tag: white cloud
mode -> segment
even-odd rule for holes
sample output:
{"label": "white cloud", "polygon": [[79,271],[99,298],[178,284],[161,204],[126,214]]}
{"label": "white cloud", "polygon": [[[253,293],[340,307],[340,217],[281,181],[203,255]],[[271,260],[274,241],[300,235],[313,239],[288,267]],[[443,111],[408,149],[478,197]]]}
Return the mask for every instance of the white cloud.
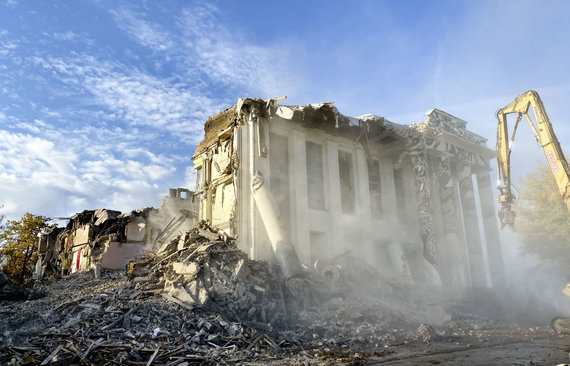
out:
{"label": "white cloud", "polygon": [[42,33],[46,36],[51,37],[57,40],[64,41],[71,41],[79,38],[79,35],[71,31],[67,31],[65,32],[55,32],[51,33],[45,32]]}
{"label": "white cloud", "polygon": [[193,167],[194,166],[188,166],[185,171],[184,186],[191,190],[195,190],[196,186],[197,174]]}
{"label": "white cloud", "polygon": [[150,180],[154,181],[156,180],[163,179],[171,175],[174,171],[174,167],[168,167],[160,165],[151,165],[144,167],[143,171]]}
{"label": "white cloud", "polygon": [[8,40],[6,40],[2,42],[1,41],[0,45],[2,48],[10,50],[14,49],[18,47],[16,42]]}
{"label": "white cloud", "polygon": [[[158,155],[138,147],[133,151],[138,160],[123,156],[120,152],[121,146],[114,150],[112,146],[99,143],[105,148],[96,152],[83,148],[88,146],[86,140],[70,141],[68,136],[61,136],[61,140],[53,141],[31,135],[0,130],[0,187],[0,204],[4,204],[3,212],[10,218],[18,217],[26,211],[49,216],[63,216],[94,207],[106,207],[126,211],[146,206],[156,205],[164,191],[160,186],[171,179],[176,169],[172,162],[172,158],[163,159]],[[115,158],[113,153],[119,153],[120,158]]]}
{"label": "white cloud", "polygon": [[117,25],[130,36],[139,43],[156,51],[164,51],[173,47],[173,43],[168,33],[163,30],[157,24],[153,24],[142,19],[142,14],[124,7],[117,10],[111,10],[110,12],[114,17]]}
{"label": "white cloud", "polygon": [[[32,123],[26,122],[21,122],[13,123],[13,127],[28,131],[37,135],[48,132],[48,130],[53,130],[53,126],[39,119],[35,119]],[[7,118],[6,115],[0,112],[0,120],[3,120]],[[12,120],[16,120],[16,117],[11,116]]]}
{"label": "white cloud", "polygon": [[14,8],[18,5],[18,0],[5,0],[4,3],[5,5],[9,7]]}
{"label": "white cloud", "polygon": [[[290,56],[288,47],[283,44],[257,46],[237,29],[229,30],[224,24],[223,16],[214,5],[205,3],[189,6],[182,11],[175,25],[181,29],[181,36],[174,32],[167,32],[158,25],[146,20],[143,12],[125,8],[111,11],[117,26],[142,45],[157,51],[164,51],[166,56],[178,60],[182,60],[187,74],[192,76],[204,74],[213,81],[237,89],[242,93],[260,94],[264,97],[280,96],[284,93],[293,93],[302,83],[287,67]],[[232,94],[232,101],[237,97]]]}
{"label": "white cloud", "polygon": [[90,97],[85,103],[93,102],[106,107],[114,114],[109,117],[115,120],[125,121],[131,126],[148,126],[172,132],[190,140],[194,144],[203,138],[203,124],[208,116],[220,110],[222,106],[188,86],[176,83],[171,80],[158,78],[136,70],[128,70],[121,64],[100,61],[89,55],[68,60],[53,58],[46,59],[38,57],[34,59],[35,63],[55,72],[62,81],[85,92],[89,93]]}
{"label": "white cloud", "polygon": [[[21,177],[31,177],[44,171],[55,171],[64,174],[73,168],[73,164],[77,160],[77,156],[71,151],[67,150],[60,151],[55,149],[53,143],[44,139],[25,134],[13,133],[0,130],[0,163],[3,167],[3,171],[8,174]],[[60,183],[64,184],[64,180]]]}
{"label": "white cloud", "polygon": [[280,96],[284,93],[294,93],[297,88],[302,88],[302,80],[296,77],[287,66],[291,56],[289,48],[284,44],[277,44],[266,46],[259,46],[250,41],[243,33],[238,30],[226,28],[217,8],[210,4],[202,4],[183,11],[179,23],[184,33],[183,43],[186,49],[187,65],[196,65],[212,79],[225,84],[241,86],[246,92],[255,93],[262,93],[264,97]]}
{"label": "white cloud", "polygon": [[[110,11],[118,27],[139,44],[159,53],[161,58],[154,63],[171,62],[172,71],[154,74],[123,63],[105,53],[70,52],[56,55],[38,50],[11,60],[10,69],[21,70],[17,76],[29,80],[34,76],[34,84],[45,89],[50,97],[65,100],[66,104],[57,106],[40,102],[31,108],[32,118],[0,115],[0,120],[11,119],[8,131],[0,131],[0,185],[7,188],[0,191],[0,203],[4,202],[7,216],[20,215],[27,211],[50,216],[64,216],[88,208],[105,207],[124,211],[159,203],[167,187],[186,184],[193,189],[196,177],[192,168],[183,169],[190,163],[191,146],[203,138],[203,126],[207,117],[227,107],[228,101],[235,102],[237,92],[272,97],[294,89],[287,70],[288,50],[278,45],[257,46],[239,31],[234,32],[225,27],[214,6],[198,5],[174,16],[177,20],[169,30],[150,21],[151,17],[143,12],[126,7]],[[85,34],[68,31],[58,32],[47,30],[44,36],[60,41],[83,41]],[[0,30],[0,55],[22,50],[9,34]],[[188,147],[186,155],[179,153],[181,149],[172,145]],[[41,69],[25,75],[26,67]],[[9,84],[17,91],[18,77]],[[216,87],[221,91],[216,94],[212,92]]]}
{"label": "white cloud", "polygon": [[152,163],[168,164],[174,164],[175,160],[175,156],[168,156],[161,154],[157,155],[147,150],[141,148],[129,147],[123,150],[123,152],[126,156],[130,158],[145,157]]}
{"label": "white cloud", "polygon": [[20,123],[15,126],[21,129],[27,130],[36,134],[39,134],[41,131],[39,127],[29,123]]}
{"label": "white cloud", "polygon": [[116,73],[109,73],[105,75],[86,76],[85,81],[85,86],[100,102],[119,114],[132,125],[138,125],[158,127],[173,130],[198,133],[198,141],[201,137],[201,124],[214,110],[212,101],[205,97],[198,95],[194,95],[192,91],[171,84],[167,81],[162,80],[140,73],[135,73],[128,75]]}
{"label": "white cloud", "polygon": [[7,56],[13,54],[13,52],[17,49],[20,42],[17,40],[10,37],[10,33],[4,29],[0,29],[0,56]]}

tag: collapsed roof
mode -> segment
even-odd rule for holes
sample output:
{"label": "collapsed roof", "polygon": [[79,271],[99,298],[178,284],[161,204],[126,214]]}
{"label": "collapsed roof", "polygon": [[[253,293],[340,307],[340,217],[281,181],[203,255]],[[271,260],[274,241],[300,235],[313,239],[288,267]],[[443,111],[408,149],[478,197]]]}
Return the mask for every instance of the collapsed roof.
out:
{"label": "collapsed roof", "polygon": [[331,103],[316,103],[297,106],[277,105],[277,99],[264,100],[257,98],[240,98],[237,104],[209,117],[204,125],[205,137],[197,146],[192,158],[194,158],[201,154],[218,139],[227,134],[232,127],[247,122],[242,113],[242,107],[246,105],[252,107],[259,116],[269,118],[277,117],[287,120],[294,121],[307,128],[319,129],[329,134],[341,136],[358,141],[363,139],[367,141],[385,143],[401,138],[393,130],[401,126],[387,120],[383,117],[369,114],[358,117],[349,117],[344,115]]}

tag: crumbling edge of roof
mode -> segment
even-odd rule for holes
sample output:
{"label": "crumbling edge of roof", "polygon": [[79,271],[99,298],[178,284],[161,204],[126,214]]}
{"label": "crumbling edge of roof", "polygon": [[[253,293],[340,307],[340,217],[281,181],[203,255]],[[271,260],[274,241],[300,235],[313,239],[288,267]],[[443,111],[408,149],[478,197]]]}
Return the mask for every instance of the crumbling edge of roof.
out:
{"label": "crumbling edge of roof", "polygon": [[236,104],[208,118],[204,126],[205,137],[197,146],[192,159],[205,152],[208,148],[218,141],[222,134],[233,126],[246,123],[252,112],[254,116],[268,118],[279,118],[296,122],[307,128],[319,129],[332,135],[345,137],[358,141],[364,132],[367,139],[377,137],[376,141],[389,137],[386,141],[403,140],[407,134],[406,130],[416,130],[421,125],[436,132],[462,139],[469,143],[473,144],[490,151],[486,146],[487,139],[466,129],[467,122],[455,116],[436,108],[430,109],[425,113],[426,119],[422,122],[408,125],[398,124],[387,120],[383,117],[371,114],[366,114],[356,117],[346,116],[339,112],[332,102],[317,103],[302,105],[278,105],[277,101],[284,98],[276,98],[265,100],[258,98],[239,98]]}

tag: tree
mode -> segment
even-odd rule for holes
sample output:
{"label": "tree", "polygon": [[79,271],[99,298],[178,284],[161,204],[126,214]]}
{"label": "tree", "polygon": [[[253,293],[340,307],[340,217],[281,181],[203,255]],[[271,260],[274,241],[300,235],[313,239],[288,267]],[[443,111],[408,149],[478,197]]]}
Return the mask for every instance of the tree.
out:
{"label": "tree", "polygon": [[544,264],[566,270],[570,263],[570,215],[559,191],[550,168],[545,166],[537,169],[529,174],[523,179],[520,200],[517,209],[517,221],[516,226],[522,240],[522,244],[525,250],[536,255]]}
{"label": "tree", "polygon": [[27,286],[32,283],[31,278],[37,259],[38,237],[42,230],[48,227],[47,221],[51,220],[47,217],[27,213],[19,220],[8,220],[4,226],[0,227],[0,261],[3,265],[2,269],[10,278],[14,284],[23,285]]}

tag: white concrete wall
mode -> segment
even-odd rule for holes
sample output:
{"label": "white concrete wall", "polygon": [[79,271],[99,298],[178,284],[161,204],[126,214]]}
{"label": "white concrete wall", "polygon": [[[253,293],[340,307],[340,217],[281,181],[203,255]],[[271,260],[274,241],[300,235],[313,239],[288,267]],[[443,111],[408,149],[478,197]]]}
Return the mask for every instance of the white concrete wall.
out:
{"label": "white concrete wall", "polygon": [[[278,118],[273,118],[267,122],[266,133],[270,132],[287,137],[289,158],[289,180],[291,239],[302,262],[308,266],[312,266],[315,254],[314,246],[325,247],[320,256],[332,258],[349,250],[353,253],[373,266],[382,266],[381,270],[395,276],[402,275],[402,258],[405,257],[401,243],[419,242],[416,223],[410,220],[408,225],[398,221],[396,213],[398,209],[413,212],[415,199],[410,175],[405,187],[406,194],[410,195],[406,201],[406,208],[397,208],[394,193],[393,160],[391,156],[372,155],[380,164],[382,207],[382,215],[378,218],[373,218],[371,212],[367,160],[363,146],[348,139],[327,134],[320,130],[305,128],[297,124]],[[311,209],[308,205],[306,146],[307,140],[322,146],[325,202],[325,210]],[[341,207],[338,150],[350,153],[352,157],[352,169],[355,200],[355,208],[353,213],[343,213]],[[266,178],[266,185],[270,180],[267,158],[256,157],[256,169],[261,170]],[[262,235],[258,233],[255,243],[258,258],[260,248],[264,246],[261,242]],[[249,164],[246,159],[241,161],[242,167]],[[409,167],[404,167],[406,174],[411,174]],[[397,264],[391,265],[393,257],[397,259]],[[249,148],[244,144],[240,148],[245,151]],[[267,148],[271,149],[268,138],[266,138]],[[257,221],[255,225],[260,226],[261,222]],[[311,238],[314,242],[312,251]],[[243,206],[248,204],[240,201]]]}

